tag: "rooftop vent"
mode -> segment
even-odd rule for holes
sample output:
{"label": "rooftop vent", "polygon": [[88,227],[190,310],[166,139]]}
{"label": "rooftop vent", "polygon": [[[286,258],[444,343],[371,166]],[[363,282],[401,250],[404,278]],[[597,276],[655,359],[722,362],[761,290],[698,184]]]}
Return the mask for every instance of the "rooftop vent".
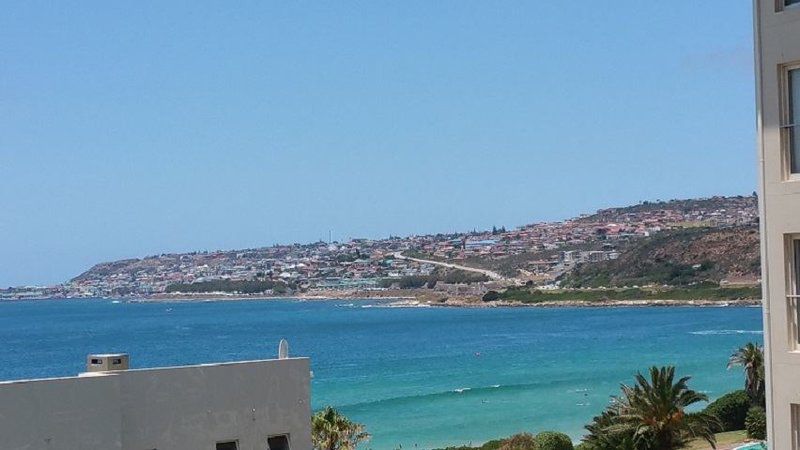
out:
{"label": "rooftop vent", "polygon": [[87,361],[86,372],[90,373],[99,372],[106,372],[126,370],[129,369],[129,355],[124,353],[118,353],[114,354],[91,354],[87,356]]}

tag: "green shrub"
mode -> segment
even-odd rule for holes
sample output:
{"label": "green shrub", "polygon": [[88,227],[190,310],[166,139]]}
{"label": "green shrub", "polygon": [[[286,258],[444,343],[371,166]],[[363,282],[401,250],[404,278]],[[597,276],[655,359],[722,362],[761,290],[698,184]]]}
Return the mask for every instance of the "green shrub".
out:
{"label": "green shrub", "polygon": [[721,421],[722,429],[718,431],[731,431],[745,429],[745,419],[751,405],[750,400],[747,394],[744,390],[737,390],[724,395],[713,402],[706,407],[705,412],[715,416]]}
{"label": "green shrub", "polygon": [[482,299],[485,302],[490,302],[494,301],[499,300],[501,296],[499,292],[493,290],[489,290],[489,291],[485,293]]}
{"label": "green shrub", "polygon": [[534,436],[528,433],[521,433],[513,436],[505,440],[503,444],[499,450],[537,450],[537,445]]}
{"label": "green shrub", "polygon": [[767,422],[765,410],[758,406],[754,406],[748,410],[745,422],[745,427],[748,437],[761,440],[766,439],[766,434]]}
{"label": "green shrub", "polygon": [[566,434],[558,432],[548,431],[544,431],[535,436],[536,448],[538,450],[573,450],[574,448],[571,439]]}
{"label": "green shrub", "polygon": [[497,450],[503,445],[504,441],[505,440],[499,439],[495,439],[497,440],[491,440],[487,442],[480,447],[480,450]]}
{"label": "green shrub", "polygon": [[502,439],[497,439],[495,440],[491,440],[478,447],[474,447],[470,445],[460,446],[454,446],[448,447],[441,449],[434,449],[437,450],[498,450],[503,444],[506,441]]}

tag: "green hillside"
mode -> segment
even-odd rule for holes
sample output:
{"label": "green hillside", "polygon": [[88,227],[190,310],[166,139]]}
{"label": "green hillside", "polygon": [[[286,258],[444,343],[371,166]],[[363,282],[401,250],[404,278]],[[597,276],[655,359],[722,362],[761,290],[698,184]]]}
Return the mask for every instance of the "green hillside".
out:
{"label": "green hillside", "polygon": [[663,232],[648,238],[635,240],[622,247],[618,259],[599,263],[583,264],[562,277],[562,287],[612,287],[657,284],[680,286],[703,282],[717,283],[726,279],[757,279],[760,273],[759,238],[757,226],[713,229],[709,228],[694,228]]}

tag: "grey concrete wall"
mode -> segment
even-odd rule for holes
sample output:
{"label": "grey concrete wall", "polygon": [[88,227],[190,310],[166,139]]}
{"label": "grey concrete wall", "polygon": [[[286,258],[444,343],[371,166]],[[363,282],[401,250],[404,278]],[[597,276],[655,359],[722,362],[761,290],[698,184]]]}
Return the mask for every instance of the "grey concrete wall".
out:
{"label": "grey concrete wall", "polygon": [[310,425],[310,370],[308,358],[289,359],[126,371],[96,376],[0,383],[0,449],[120,450],[213,450],[217,441],[238,440],[241,450],[266,450],[268,436],[288,433],[292,450],[311,450]]}
{"label": "grey concrete wall", "polygon": [[114,399],[118,399],[118,377],[105,377],[79,378],[70,378],[4,383],[0,384],[0,449],[27,450],[48,449],[121,449],[121,409]]}

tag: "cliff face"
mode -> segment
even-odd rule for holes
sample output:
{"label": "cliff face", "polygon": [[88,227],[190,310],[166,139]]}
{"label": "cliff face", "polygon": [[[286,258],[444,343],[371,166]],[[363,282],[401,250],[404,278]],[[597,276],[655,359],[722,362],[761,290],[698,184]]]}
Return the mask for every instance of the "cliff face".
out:
{"label": "cliff face", "polygon": [[622,286],[656,284],[684,285],[706,281],[716,283],[728,279],[748,279],[756,282],[760,275],[759,235],[756,226],[744,226],[718,229],[698,228],[663,232],[651,237],[633,241],[622,248],[618,259],[601,263],[582,265],[564,277],[562,284],[573,287]]}

